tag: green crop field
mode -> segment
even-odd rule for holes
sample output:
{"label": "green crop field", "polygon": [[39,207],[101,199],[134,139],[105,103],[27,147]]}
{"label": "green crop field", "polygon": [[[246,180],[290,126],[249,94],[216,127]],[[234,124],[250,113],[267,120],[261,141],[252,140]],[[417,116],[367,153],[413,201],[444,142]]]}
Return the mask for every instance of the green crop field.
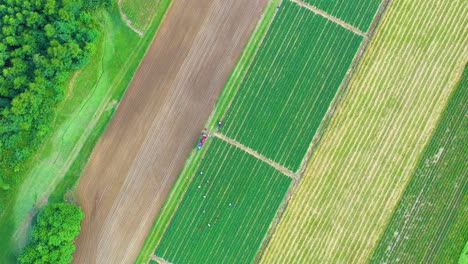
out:
{"label": "green crop field", "polygon": [[468,42],[466,11],[466,0],[445,1],[435,0],[418,1],[410,0],[391,1],[367,50],[350,82],[349,86],[309,163],[306,171],[294,193],[282,218],[262,258],[262,263],[368,263],[391,218],[392,214],[405,190],[452,94],[468,60],[466,46]]}
{"label": "green crop field", "polygon": [[214,138],[205,156],[171,222],[156,250],[156,255],[171,263],[250,263],[254,258],[261,243],[292,180],[244,151],[221,140]]}
{"label": "green crop field", "polygon": [[396,263],[398,258],[401,263],[456,263],[468,238],[468,227],[467,223],[468,211],[468,154],[467,150],[468,142],[468,71],[465,70],[463,78],[452,98],[430,142],[427,147],[411,180],[374,254],[372,263]]}
{"label": "green crop field", "polygon": [[368,30],[371,23],[377,11],[382,0],[303,0],[303,1],[324,11],[329,14],[338,18],[358,28],[364,32]]}
{"label": "green crop field", "polygon": [[156,13],[159,4],[160,4],[161,0],[118,0],[121,5],[122,11],[125,15],[131,22],[131,23],[135,28],[144,32],[150,26],[155,13]]}
{"label": "green crop field", "polygon": [[294,171],[298,169],[314,136],[336,93],[356,53],[363,38],[324,18],[315,14],[309,10],[289,1],[284,1],[270,28],[225,117],[221,133],[253,149],[261,154]]}

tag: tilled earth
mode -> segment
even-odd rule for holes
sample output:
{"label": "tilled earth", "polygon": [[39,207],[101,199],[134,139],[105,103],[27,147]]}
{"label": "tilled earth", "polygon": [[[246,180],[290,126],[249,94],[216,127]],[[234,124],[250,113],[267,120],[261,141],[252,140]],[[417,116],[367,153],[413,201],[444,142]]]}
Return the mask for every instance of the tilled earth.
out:
{"label": "tilled earth", "polygon": [[133,263],[156,217],[185,162],[214,106],[216,100],[249,37],[260,18],[267,0],[174,0],[168,14],[135,75],[114,117],[94,150],[86,169],[81,177],[77,192],[78,200],[86,215],[82,225],[82,231],[76,242],[77,248],[73,263]]}

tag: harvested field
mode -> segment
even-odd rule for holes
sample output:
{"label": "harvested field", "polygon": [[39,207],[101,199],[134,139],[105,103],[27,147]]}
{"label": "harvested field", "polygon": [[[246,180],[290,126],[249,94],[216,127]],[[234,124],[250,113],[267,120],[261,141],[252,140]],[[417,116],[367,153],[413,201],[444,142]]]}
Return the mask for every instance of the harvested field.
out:
{"label": "harvested field", "polygon": [[172,263],[251,263],[292,180],[266,163],[260,160],[241,149],[218,138],[214,138],[180,205],[154,254]]}
{"label": "harvested field", "polygon": [[291,200],[262,259],[262,263],[365,263],[369,260],[392,215],[393,211],[413,173],[420,157],[434,130],[468,58],[466,47],[468,41],[466,9],[466,0],[447,1],[433,0],[421,1],[399,0],[391,2],[376,33],[369,46],[351,83],[325,134],[311,159],[305,174]]}
{"label": "harvested field", "polygon": [[453,95],[431,140],[428,145],[408,186],[372,258],[372,263],[395,263],[399,261],[403,263],[456,263],[468,238],[468,178],[468,68],[465,68],[463,78]]}
{"label": "harvested field", "polygon": [[229,0],[203,0],[197,1],[181,0],[175,1],[135,76],[113,119],[94,151],[77,189],[77,198],[86,215],[82,225],[82,232],[77,241],[77,250],[74,256],[74,263],[129,263],[134,261],[155,218],[184,163],[212,109],[217,97],[256,23],[261,15],[267,0]]}

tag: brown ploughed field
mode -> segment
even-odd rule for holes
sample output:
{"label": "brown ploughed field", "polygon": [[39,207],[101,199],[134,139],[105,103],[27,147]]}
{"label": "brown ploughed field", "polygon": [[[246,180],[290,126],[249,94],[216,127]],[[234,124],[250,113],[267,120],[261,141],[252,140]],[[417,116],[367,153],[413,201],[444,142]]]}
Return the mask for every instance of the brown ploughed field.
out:
{"label": "brown ploughed field", "polygon": [[79,204],[85,212],[86,216],[82,224],[82,231],[76,242],[77,248],[73,263],[133,263],[156,217],[185,162],[214,106],[221,90],[261,15],[267,0],[174,0],[168,14],[135,75],[116,113],[103,136],[98,143],[82,176],[76,191]]}

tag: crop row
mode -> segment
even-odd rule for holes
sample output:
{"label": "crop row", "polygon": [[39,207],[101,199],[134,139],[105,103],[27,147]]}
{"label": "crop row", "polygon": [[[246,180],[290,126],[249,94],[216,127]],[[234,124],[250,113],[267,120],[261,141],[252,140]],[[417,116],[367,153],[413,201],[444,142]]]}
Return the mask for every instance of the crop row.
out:
{"label": "crop row", "polygon": [[312,140],[338,89],[362,41],[361,37],[322,17],[289,1],[285,1],[272,24],[267,35],[241,85],[225,118],[225,124],[221,132],[293,171],[298,169]]}
{"label": "crop row", "polygon": [[291,178],[285,176],[268,165],[245,152],[219,139],[214,139],[210,146],[183,199],[160,243],[156,251],[156,255],[172,263],[250,263],[253,259],[284,196],[291,182]]}

